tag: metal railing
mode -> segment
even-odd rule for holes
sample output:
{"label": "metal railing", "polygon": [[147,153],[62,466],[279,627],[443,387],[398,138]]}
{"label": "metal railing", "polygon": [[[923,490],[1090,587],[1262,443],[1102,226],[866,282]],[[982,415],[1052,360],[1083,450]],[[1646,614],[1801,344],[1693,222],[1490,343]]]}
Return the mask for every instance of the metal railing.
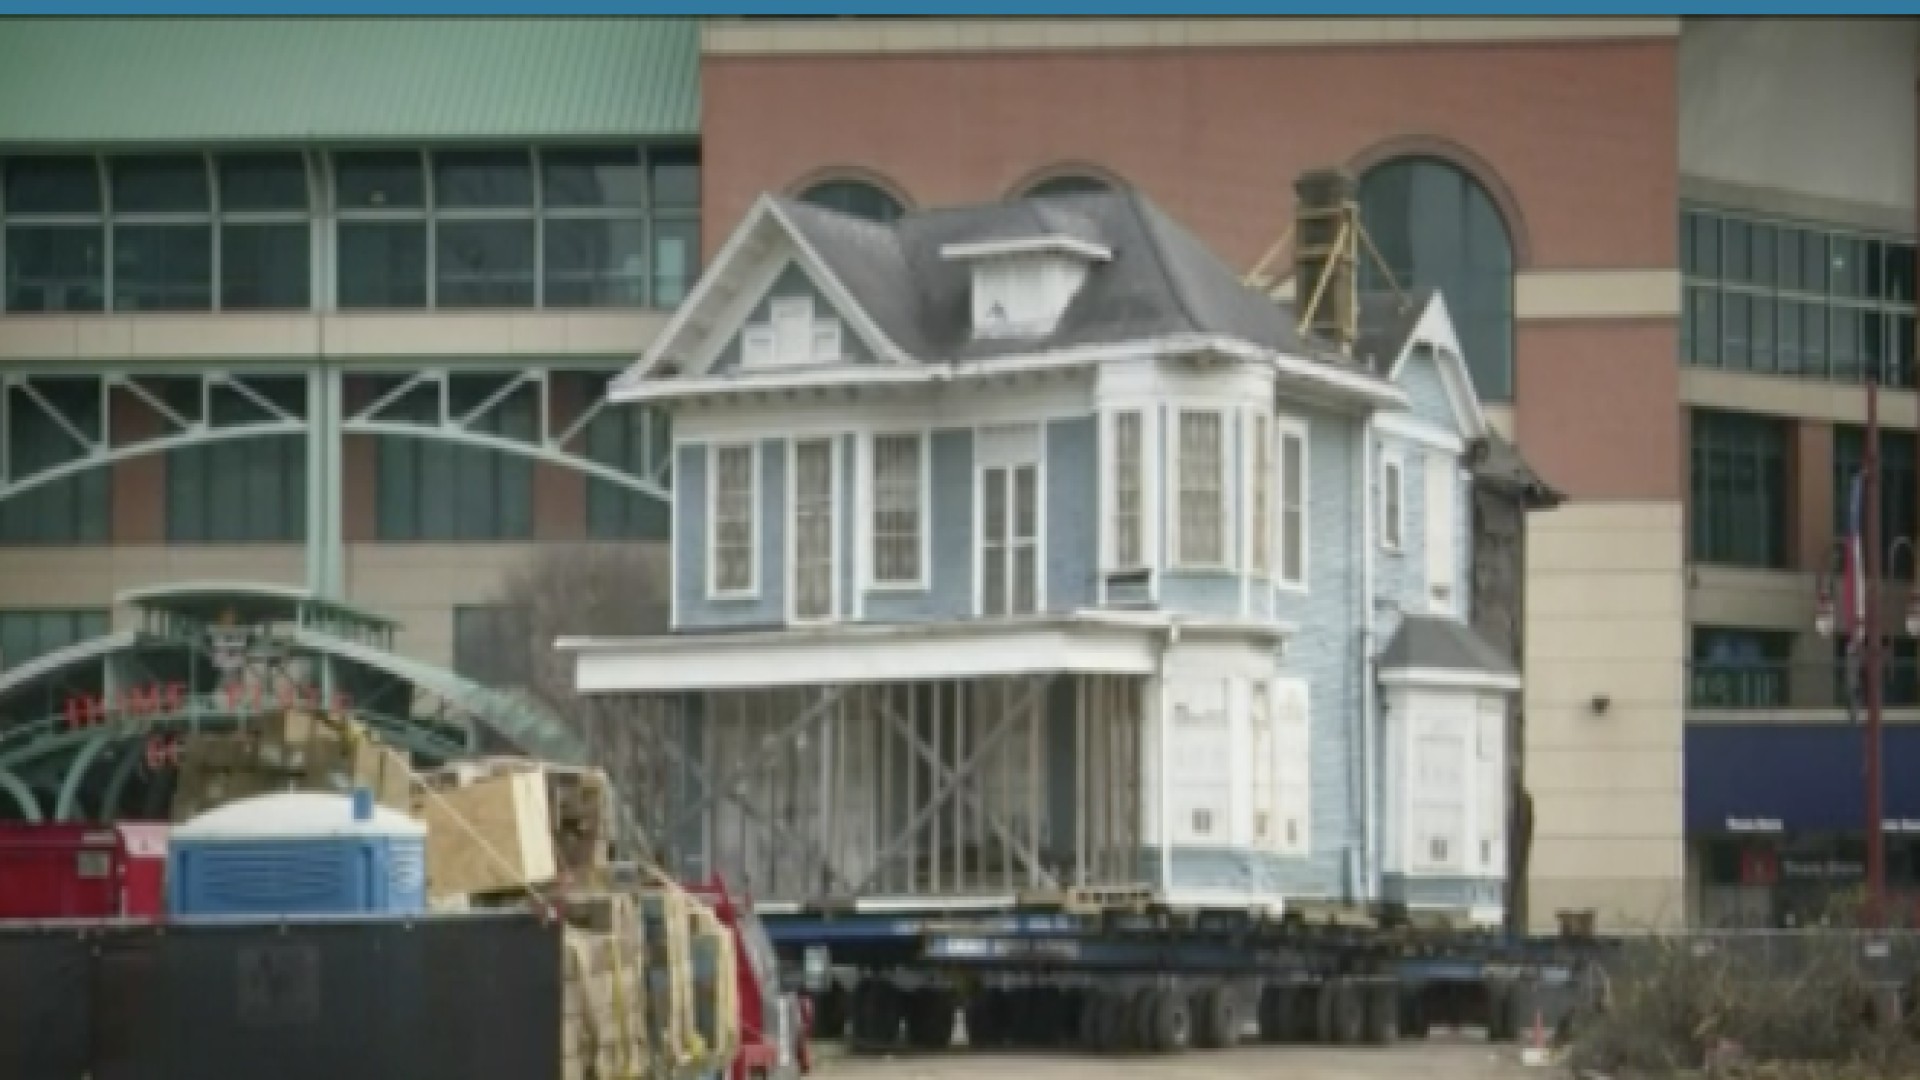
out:
{"label": "metal railing", "polygon": [[[1689,706],[1695,708],[1737,710],[1826,710],[1847,708],[1848,668],[1840,662],[1811,664],[1769,661],[1720,664],[1694,660],[1689,669]],[[1890,708],[1920,708],[1920,663],[1911,658],[1884,657],[1884,705]]]}

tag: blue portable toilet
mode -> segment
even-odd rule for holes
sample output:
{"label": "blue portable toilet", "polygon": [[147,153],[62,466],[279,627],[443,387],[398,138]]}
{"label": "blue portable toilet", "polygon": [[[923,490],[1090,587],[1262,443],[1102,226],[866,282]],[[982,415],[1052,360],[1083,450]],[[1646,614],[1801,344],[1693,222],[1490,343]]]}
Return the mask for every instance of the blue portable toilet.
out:
{"label": "blue portable toilet", "polygon": [[275,916],[330,914],[419,914],[425,911],[425,825],[407,815],[376,805],[363,789],[350,795],[307,792],[274,793],[238,800],[202,814],[175,828],[171,834],[167,889],[169,914],[180,916],[238,915]]}

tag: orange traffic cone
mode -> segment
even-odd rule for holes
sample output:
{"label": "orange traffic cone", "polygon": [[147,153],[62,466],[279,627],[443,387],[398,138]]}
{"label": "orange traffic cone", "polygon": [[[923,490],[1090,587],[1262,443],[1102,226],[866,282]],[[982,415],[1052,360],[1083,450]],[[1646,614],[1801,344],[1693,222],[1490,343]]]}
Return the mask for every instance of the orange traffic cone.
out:
{"label": "orange traffic cone", "polygon": [[1541,1011],[1537,1008],[1531,1031],[1530,1045],[1522,1049],[1522,1065],[1531,1066],[1545,1066],[1550,1064],[1550,1049],[1547,1044],[1547,1039]]}

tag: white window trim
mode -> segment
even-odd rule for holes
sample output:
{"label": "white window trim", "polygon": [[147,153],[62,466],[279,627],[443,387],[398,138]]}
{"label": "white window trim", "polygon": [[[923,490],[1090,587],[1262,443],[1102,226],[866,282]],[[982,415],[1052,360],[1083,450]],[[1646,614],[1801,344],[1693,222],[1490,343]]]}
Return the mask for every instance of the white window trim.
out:
{"label": "white window trim", "polygon": [[[984,473],[988,468],[1032,465],[1035,470],[1035,613],[1048,611],[1047,578],[1048,525],[1047,514],[1048,484],[1046,461],[1047,421],[975,427],[971,431],[973,445],[971,554],[973,617],[985,618],[984,589],[985,574],[984,527],[985,496]],[[1030,452],[1012,453],[1008,452],[988,453],[986,440],[992,436],[1009,436],[1016,432],[1031,438]]]}
{"label": "white window trim", "polygon": [[[1406,546],[1406,509],[1405,458],[1401,450],[1382,450],[1380,461],[1379,489],[1376,495],[1380,525],[1379,542],[1382,549],[1391,553],[1404,554]],[[1391,507],[1396,512],[1389,516],[1388,495],[1390,491],[1397,497]]]}
{"label": "white window trim", "polygon": [[[1271,582],[1278,579],[1279,532],[1278,525],[1280,436],[1272,413],[1262,409],[1246,410],[1242,418],[1242,481],[1239,497],[1245,520],[1242,531],[1240,563],[1251,580]],[[1255,511],[1259,501],[1260,476],[1258,468],[1259,434],[1263,423],[1266,431],[1267,474],[1265,488],[1265,521],[1260,521]],[[1256,565],[1255,548],[1264,527],[1266,544],[1266,565],[1264,569]]]}
{"label": "white window trim", "polygon": [[[931,432],[923,429],[877,430],[863,434],[859,481],[863,495],[858,512],[861,516],[860,542],[862,550],[862,583],[869,591],[895,593],[925,592],[931,587],[932,517]],[[919,554],[917,578],[911,581],[884,581],[878,578],[875,542],[874,518],[877,513],[877,456],[875,445],[881,438],[915,438],[919,444],[918,536]]]}
{"label": "white window trim", "polygon": [[[1277,415],[1273,419],[1275,495],[1271,509],[1275,519],[1275,543],[1272,555],[1274,586],[1292,592],[1308,593],[1311,576],[1312,487],[1311,476],[1312,458],[1308,424],[1297,416]],[[1285,476],[1285,440],[1289,437],[1297,438],[1300,450],[1300,487],[1299,500],[1301,515],[1300,556],[1300,575],[1298,581],[1286,577],[1287,555],[1285,521],[1286,504],[1284,484]]]}
{"label": "white window trim", "polygon": [[[843,522],[844,470],[842,440],[834,434],[796,436],[786,439],[785,497],[784,508],[785,618],[790,625],[819,625],[839,621],[843,616],[842,579],[844,526]],[[824,616],[803,617],[798,614],[798,470],[797,449],[801,443],[827,442],[829,451],[830,510],[829,517],[829,612]]]}
{"label": "white window trim", "polygon": [[[1231,451],[1236,442],[1230,421],[1236,411],[1216,406],[1174,403],[1171,410],[1171,436],[1168,443],[1169,485],[1173,509],[1168,519],[1172,550],[1170,562],[1177,570],[1204,572],[1234,572],[1236,559],[1234,539],[1236,529],[1231,482]],[[1182,453],[1182,435],[1183,419],[1187,414],[1210,414],[1217,419],[1219,436],[1219,522],[1221,558],[1214,562],[1190,561],[1184,557],[1181,533],[1182,503],[1184,499]]]}
{"label": "white window trim", "polygon": [[[754,599],[759,595],[762,572],[762,548],[764,525],[764,500],[763,495],[764,451],[757,440],[707,444],[707,529],[705,537],[705,549],[707,598],[711,600],[731,600]],[[740,589],[720,589],[718,582],[718,531],[717,508],[720,473],[719,459],[723,450],[746,449],[750,459],[750,514],[751,554],[749,562],[749,585]]]}

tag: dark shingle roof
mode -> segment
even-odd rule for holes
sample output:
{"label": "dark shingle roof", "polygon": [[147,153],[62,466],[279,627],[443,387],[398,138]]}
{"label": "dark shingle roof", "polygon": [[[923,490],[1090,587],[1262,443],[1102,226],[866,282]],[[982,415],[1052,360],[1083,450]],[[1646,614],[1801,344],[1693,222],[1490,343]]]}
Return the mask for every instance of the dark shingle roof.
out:
{"label": "dark shingle roof", "polygon": [[1511,663],[1469,627],[1454,620],[1431,616],[1409,614],[1404,616],[1398,629],[1379,658],[1381,670],[1430,670],[1511,675],[1516,673]]}
{"label": "dark shingle roof", "polygon": [[1350,363],[1322,343],[1302,341],[1293,309],[1244,286],[1239,273],[1137,191],[1124,190],[912,212],[890,225],[880,225],[796,200],[777,199],[779,208],[883,332],[906,352],[929,361],[963,360],[1007,351],[1005,341],[975,341],[970,332],[970,266],[939,254],[949,244],[1063,235],[1105,247],[1113,257],[1094,267],[1052,333],[1018,343],[1022,350],[1105,344],[1184,334],[1228,337],[1295,355],[1309,354],[1340,364]]}
{"label": "dark shingle roof", "polygon": [[1476,483],[1512,498],[1518,498],[1529,511],[1553,509],[1565,501],[1565,495],[1546,481],[1523,457],[1516,446],[1496,432],[1488,431],[1470,445],[1467,459]]}

